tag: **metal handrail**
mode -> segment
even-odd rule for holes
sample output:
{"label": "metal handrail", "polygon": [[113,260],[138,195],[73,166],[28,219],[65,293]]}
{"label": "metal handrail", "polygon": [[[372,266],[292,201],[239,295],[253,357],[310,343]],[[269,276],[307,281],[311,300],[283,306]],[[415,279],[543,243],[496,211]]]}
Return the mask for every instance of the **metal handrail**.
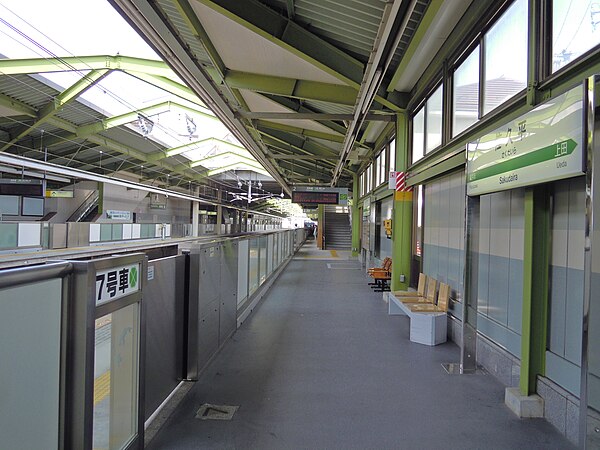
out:
{"label": "metal handrail", "polygon": [[81,205],[72,213],[67,222],[79,222],[93,207],[97,203],[99,199],[99,192],[95,190],[89,194]]}
{"label": "metal handrail", "polygon": [[0,271],[0,289],[42,281],[55,278],[62,278],[70,274],[73,270],[73,265],[69,262],[56,262],[38,266],[14,268]]}

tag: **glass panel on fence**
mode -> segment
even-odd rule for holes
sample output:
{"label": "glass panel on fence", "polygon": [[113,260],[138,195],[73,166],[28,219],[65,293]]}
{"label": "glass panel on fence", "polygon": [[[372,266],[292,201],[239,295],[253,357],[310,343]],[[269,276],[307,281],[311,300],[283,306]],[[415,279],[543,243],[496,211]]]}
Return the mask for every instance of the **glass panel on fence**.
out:
{"label": "glass panel on fence", "polygon": [[112,224],[101,224],[100,229],[100,240],[103,241],[108,241],[112,239]]}
{"label": "glass panel on fence", "polygon": [[57,449],[59,440],[59,416],[61,331],[62,280],[58,278],[0,290],[0,376],[2,393],[0,395],[0,430],[1,442],[0,447],[13,450],[26,449]]}
{"label": "glass panel on fence", "polygon": [[259,244],[258,239],[250,239],[249,260],[249,295],[254,293],[258,287],[258,283],[259,261]]}
{"label": "glass panel on fence", "polygon": [[239,306],[247,297],[248,295],[248,284],[249,244],[249,240],[240,241],[238,249],[238,290],[237,301]]}
{"label": "glass panel on fence", "polygon": [[11,249],[17,247],[18,225],[17,223],[0,223],[0,249]]}
{"label": "glass panel on fence", "polygon": [[136,303],[95,320],[94,394],[93,399],[94,416],[93,425],[93,448],[122,449],[136,436],[137,431],[139,326],[138,307]]}
{"label": "glass panel on fence", "polygon": [[267,236],[260,237],[260,285],[266,280],[267,274],[267,259],[268,255],[267,250],[267,238]]}

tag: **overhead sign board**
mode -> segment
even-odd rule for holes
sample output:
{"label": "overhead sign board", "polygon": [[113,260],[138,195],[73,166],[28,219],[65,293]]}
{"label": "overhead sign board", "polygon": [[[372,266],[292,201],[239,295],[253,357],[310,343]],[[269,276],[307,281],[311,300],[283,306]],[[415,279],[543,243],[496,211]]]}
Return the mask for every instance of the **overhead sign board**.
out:
{"label": "overhead sign board", "polygon": [[45,193],[45,197],[48,198],[72,198],[74,197],[74,193],[73,191],[53,190],[46,190]]}
{"label": "overhead sign board", "polygon": [[24,179],[0,178],[0,195],[17,195],[35,197],[43,197],[45,189],[45,182],[42,180]]}
{"label": "overhead sign board", "polygon": [[293,188],[292,193],[292,202],[302,204],[333,204],[347,206],[348,204],[348,188],[333,188],[321,186],[307,186],[305,187],[301,187]]}
{"label": "overhead sign board", "polygon": [[131,212],[129,211],[125,211],[107,210],[106,213],[107,218],[111,219],[120,220],[131,220]]}
{"label": "overhead sign board", "polygon": [[584,91],[581,85],[551,100],[471,143],[467,147],[467,194],[471,196],[512,189],[581,175],[584,171],[583,133],[584,115]]}
{"label": "overhead sign board", "polygon": [[306,203],[315,204],[338,204],[339,198],[339,194],[336,192],[314,192],[296,191],[292,191],[292,202],[302,204]]}
{"label": "overhead sign board", "polygon": [[98,305],[124,297],[140,290],[140,263],[136,263],[96,272],[96,305]]}

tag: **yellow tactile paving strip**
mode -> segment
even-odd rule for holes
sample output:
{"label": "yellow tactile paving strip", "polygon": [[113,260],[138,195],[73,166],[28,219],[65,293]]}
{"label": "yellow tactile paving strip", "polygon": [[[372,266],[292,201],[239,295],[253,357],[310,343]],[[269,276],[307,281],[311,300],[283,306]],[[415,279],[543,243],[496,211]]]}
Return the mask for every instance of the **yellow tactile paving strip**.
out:
{"label": "yellow tactile paving strip", "polygon": [[94,381],[94,397],[93,402],[94,406],[108,396],[110,392],[110,375],[111,373],[109,369],[108,371],[98,377]]}

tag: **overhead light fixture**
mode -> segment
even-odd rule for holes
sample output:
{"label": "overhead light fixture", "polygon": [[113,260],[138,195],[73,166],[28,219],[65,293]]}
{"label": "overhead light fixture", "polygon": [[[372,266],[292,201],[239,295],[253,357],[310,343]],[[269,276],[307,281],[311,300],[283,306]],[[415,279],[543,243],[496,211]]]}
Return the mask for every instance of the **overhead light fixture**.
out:
{"label": "overhead light fixture", "polygon": [[191,117],[187,114],[185,114],[186,123],[186,127],[190,138],[190,141],[193,136],[195,132],[197,129],[197,127],[192,117]]}
{"label": "overhead light fixture", "polygon": [[142,132],[145,138],[146,137],[151,133],[154,125],[154,122],[147,117],[143,115],[140,113],[138,113],[138,126]]}

